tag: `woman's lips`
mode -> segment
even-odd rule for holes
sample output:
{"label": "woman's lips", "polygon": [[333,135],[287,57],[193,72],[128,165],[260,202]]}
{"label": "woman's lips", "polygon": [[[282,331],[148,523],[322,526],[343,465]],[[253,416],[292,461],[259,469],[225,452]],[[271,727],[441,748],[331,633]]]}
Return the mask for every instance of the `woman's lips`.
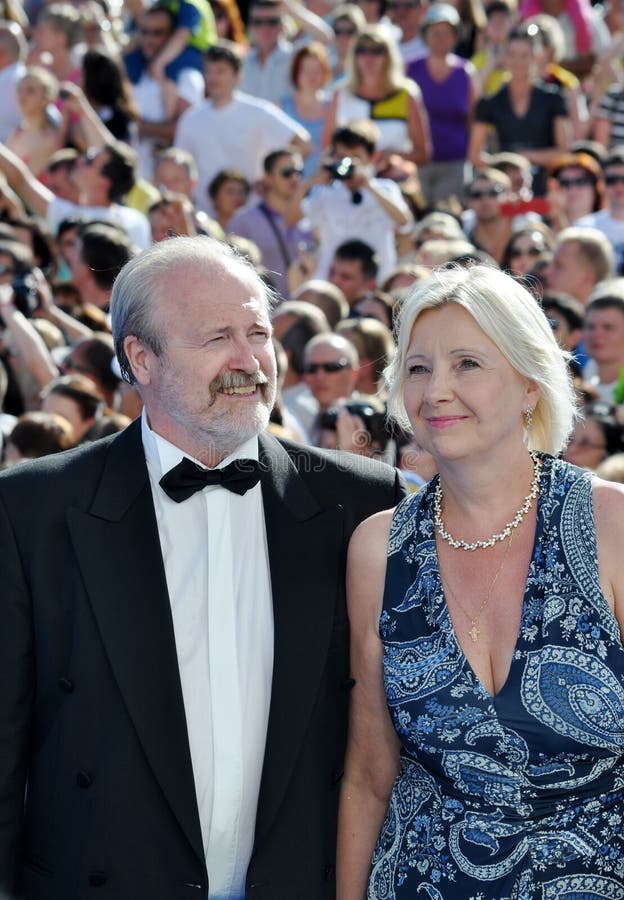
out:
{"label": "woman's lips", "polygon": [[428,417],[427,420],[428,424],[433,428],[442,429],[452,426],[467,419],[467,416],[440,416],[438,417]]}

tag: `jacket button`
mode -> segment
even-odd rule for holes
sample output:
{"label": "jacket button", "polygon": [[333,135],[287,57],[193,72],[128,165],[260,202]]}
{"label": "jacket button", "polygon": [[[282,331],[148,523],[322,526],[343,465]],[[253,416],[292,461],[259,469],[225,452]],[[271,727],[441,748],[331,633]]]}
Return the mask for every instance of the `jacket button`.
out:
{"label": "jacket button", "polygon": [[88,881],[89,885],[96,887],[102,886],[106,883],[107,879],[106,874],[100,871],[96,871],[91,873],[88,877]]}
{"label": "jacket button", "polygon": [[342,779],[344,774],[344,770],[334,770],[331,775],[331,784],[334,785],[339,783]]}
{"label": "jacket button", "polygon": [[88,788],[92,785],[93,781],[93,777],[89,773],[84,770],[77,772],[76,781],[79,787],[84,789]]}
{"label": "jacket button", "polygon": [[333,878],[335,871],[335,867],[331,864],[327,864],[324,869],[324,877],[327,882]]}
{"label": "jacket button", "polygon": [[66,693],[72,693],[74,689],[74,684],[69,678],[63,677],[59,679],[59,685],[60,689]]}
{"label": "jacket button", "polygon": [[355,685],[355,679],[350,677],[342,681],[340,685],[341,690],[347,692],[351,690]]}

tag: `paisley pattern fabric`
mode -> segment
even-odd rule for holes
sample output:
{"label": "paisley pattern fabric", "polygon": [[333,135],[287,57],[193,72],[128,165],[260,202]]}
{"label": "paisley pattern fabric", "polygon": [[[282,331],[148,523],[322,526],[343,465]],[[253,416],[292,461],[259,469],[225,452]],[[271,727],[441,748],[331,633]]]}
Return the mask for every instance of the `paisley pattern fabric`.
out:
{"label": "paisley pattern fabric", "polygon": [[384,646],[384,682],[389,709],[402,745],[402,764],[374,855],[368,890],[368,900],[610,900],[624,900],[624,653],[618,624],[599,587],[590,475],[546,455],[542,472],[535,541],[528,574],[520,628],[508,678],[496,696],[491,696],[476,678],[457,641],[446,606],[437,563],[432,510],[435,481],[398,505],[391,527],[386,584],[380,630]]}

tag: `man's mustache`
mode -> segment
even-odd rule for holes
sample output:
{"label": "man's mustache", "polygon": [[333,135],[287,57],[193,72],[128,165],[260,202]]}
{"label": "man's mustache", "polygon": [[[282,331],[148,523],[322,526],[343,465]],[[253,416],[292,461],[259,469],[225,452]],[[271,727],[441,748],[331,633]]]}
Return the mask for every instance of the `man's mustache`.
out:
{"label": "man's mustache", "polygon": [[260,369],[258,372],[251,374],[239,371],[225,372],[215,377],[210,384],[209,389],[211,397],[211,403],[215,402],[217,395],[225,389],[251,387],[255,387],[259,386],[264,396],[269,383],[269,379]]}

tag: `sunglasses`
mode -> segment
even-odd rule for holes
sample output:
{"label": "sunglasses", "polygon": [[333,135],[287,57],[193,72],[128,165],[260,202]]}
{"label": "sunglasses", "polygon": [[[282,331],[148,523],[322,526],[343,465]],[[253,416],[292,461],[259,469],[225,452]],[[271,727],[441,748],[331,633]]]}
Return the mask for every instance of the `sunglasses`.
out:
{"label": "sunglasses", "polygon": [[388,2],[386,8],[389,10],[406,10],[418,8],[422,5],[420,0],[410,0],[410,2]]}
{"label": "sunglasses", "polygon": [[560,187],[565,188],[588,186],[592,185],[592,179],[586,176],[580,176],[576,178],[558,178],[558,183]]}
{"label": "sunglasses", "polygon": [[490,198],[494,198],[502,193],[502,189],[499,187],[491,187],[493,188],[478,190],[472,190],[468,192],[468,197],[471,199],[480,199],[485,197]]}
{"label": "sunglasses", "polygon": [[524,250],[516,248],[511,249],[509,253],[510,257],[517,257],[525,255],[536,257],[540,255],[544,251],[536,246],[532,246]]}
{"label": "sunglasses", "polygon": [[605,175],[605,184],[609,186],[613,186],[617,184],[624,184],[624,175],[619,175],[614,174],[610,175]]}
{"label": "sunglasses", "polygon": [[304,374],[315,374],[320,370],[327,374],[333,374],[345,369],[349,366],[349,361],[345,359],[338,360],[340,361],[321,363],[306,363],[304,366]]}
{"label": "sunglasses", "polygon": [[352,36],[356,34],[356,29],[347,27],[334,27],[334,32],[335,36]]}
{"label": "sunglasses", "polygon": [[16,271],[15,268],[7,264],[0,264],[0,275],[11,274],[15,274]]}
{"label": "sunglasses", "polygon": [[304,170],[300,167],[286,167],[277,171],[281,177],[288,178],[292,177],[294,175],[301,176]]}
{"label": "sunglasses", "polygon": [[260,18],[254,17],[250,19],[250,24],[255,27],[260,27],[264,26],[275,27],[281,24],[281,17],[264,17]]}
{"label": "sunglasses", "polygon": [[355,48],[355,55],[366,55],[381,56],[386,54],[386,48],[382,46],[361,46]]}

